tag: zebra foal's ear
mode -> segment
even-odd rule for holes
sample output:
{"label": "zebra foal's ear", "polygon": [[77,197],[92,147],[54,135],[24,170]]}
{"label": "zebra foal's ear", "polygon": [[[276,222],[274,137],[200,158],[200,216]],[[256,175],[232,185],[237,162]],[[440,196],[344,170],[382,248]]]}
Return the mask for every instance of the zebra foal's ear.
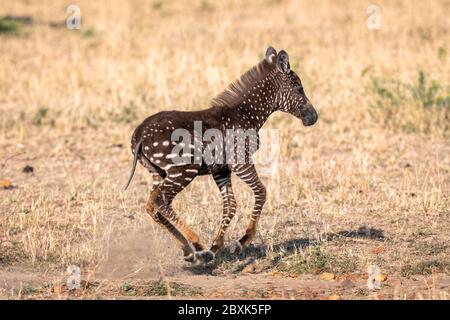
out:
{"label": "zebra foal's ear", "polygon": [[269,62],[274,63],[277,53],[275,49],[271,46],[269,46],[266,51],[265,55],[265,59]]}
{"label": "zebra foal's ear", "polygon": [[290,70],[289,57],[287,53],[283,50],[282,50],[278,53],[276,61],[276,65],[279,71],[283,73],[288,73]]}

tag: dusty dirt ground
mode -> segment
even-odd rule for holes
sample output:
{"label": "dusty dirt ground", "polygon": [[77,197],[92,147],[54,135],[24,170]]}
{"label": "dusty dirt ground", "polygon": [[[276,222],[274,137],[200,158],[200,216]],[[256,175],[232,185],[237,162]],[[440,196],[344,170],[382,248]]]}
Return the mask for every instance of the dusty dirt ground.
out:
{"label": "dusty dirt ground", "polygon": [[[382,27],[377,32],[366,28],[366,2],[355,0],[352,4],[321,0],[295,1],[194,1],[188,7],[184,1],[77,1],[82,10],[83,26],[79,31],[65,29],[66,1],[55,0],[45,4],[19,0],[0,3],[0,15],[32,15],[33,23],[16,29],[9,24],[0,28],[0,266],[0,299],[192,299],[251,299],[448,299],[450,294],[450,81],[448,1],[381,1]],[[147,116],[164,109],[195,110],[203,108],[235,78],[260,61],[268,45],[289,51],[291,67],[299,73],[308,96],[320,114],[318,124],[307,128],[288,114],[277,113],[264,126],[277,132],[280,138],[280,157],[276,173],[262,177],[269,194],[254,242],[239,255],[231,254],[230,241],[242,237],[253,203],[252,193],[241,181],[232,177],[239,210],[228,230],[226,247],[209,266],[195,266],[185,263],[175,242],[144,212],[152,180],[140,165],[128,191],[123,190],[133,160],[128,143],[134,128]],[[221,197],[211,177],[199,177],[174,200],[174,208],[207,244],[211,243],[222,215]],[[81,288],[68,292],[66,268],[73,264],[81,269]],[[369,289],[366,282],[369,276],[380,282],[380,289]],[[368,272],[370,266],[379,268],[379,275]]]}
{"label": "dusty dirt ground", "polygon": [[[87,129],[80,135],[61,137],[56,142],[43,135],[24,145],[4,144],[3,148],[13,154],[26,149],[26,154],[17,155],[8,167],[9,176],[15,175],[15,188],[1,191],[10,198],[8,212],[27,220],[26,205],[47,207],[48,212],[41,212],[30,228],[40,242],[33,248],[37,255],[45,255],[31,263],[22,244],[2,240],[1,294],[5,297],[16,298],[210,298],[355,299],[447,299],[450,288],[448,269],[448,218],[446,210],[427,213],[425,197],[420,195],[426,181],[409,182],[407,191],[398,190],[409,202],[422,197],[420,213],[416,216],[414,207],[396,215],[385,211],[392,203],[381,204],[371,200],[377,193],[369,189],[355,191],[350,204],[340,204],[342,214],[319,214],[323,202],[312,199],[304,213],[297,204],[291,209],[278,204],[263,217],[259,233],[253,244],[238,256],[231,255],[229,243],[211,266],[192,265],[183,261],[180,250],[167,235],[145,215],[145,206],[148,175],[140,168],[130,191],[121,191],[128,172],[130,159],[128,148],[118,145],[110,135],[97,136],[96,131]],[[392,142],[383,148],[397,153],[390,155],[391,166],[403,167],[403,173],[397,177],[391,175],[387,188],[398,178],[400,182],[413,170],[428,172],[430,182],[442,177],[448,180],[444,166],[448,160],[448,146],[445,141],[422,141],[419,149],[409,143],[418,143],[418,137],[398,137],[404,144]],[[184,192],[175,204],[189,203],[188,213],[201,221],[190,221],[202,237],[210,241],[214,230],[214,223],[208,231],[206,222],[220,219],[221,203],[217,192],[206,192],[214,182],[202,177]],[[238,184],[240,208],[228,239],[237,238],[245,226],[244,210],[249,211],[251,202],[245,186]],[[82,288],[69,293],[64,285],[68,276],[64,269],[71,263],[82,267]],[[368,290],[366,267],[371,264],[380,266],[383,279],[380,290]],[[324,163],[338,158],[332,141],[315,145]],[[55,233],[65,237],[62,251],[51,256]],[[350,161],[354,154],[351,148],[346,149],[341,141],[339,161]],[[33,174],[19,172],[30,163],[34,169]],[[387,192],[385,198],[399,201]],[[91,229],[93,223],[100,225],[99,230]],[[86,207],[93,211],[84,217]],[[77,211],[75,221],[68,217]],[[311,182],[321,186],[320,178]],[[290,215],[280,220],[287,209]],[[317,190],[318,195],[327,191]]]}
{"label": "dusty dirt ground", "polygon": [[[443,275],[421,276],[407,280],[396,278],[386,280],[380,289],[368,290],[366,277],[356,276],[344,276],[331,280],[322,280],[312,276],[294,276],[272,273],[229,275],[194,275],[188,272],[182,272],[177,275],[163,278],[153,278],[154,274],[141,273],[134,277],[128,277],[125,283],[100,277],[90,282],[82,282],[80,289],[68,291],[64,283],[64,276],[53,276],[2,271],[1,277],[3,290],[7,293],[15,291],[10,297],[24,299],[178,299],[261,299],[318,300],[365,299],[378,300],[387,299],[391,300],[418,299],[448,299],[449,279]],[[51,283],[60,283],[55,286]]]}

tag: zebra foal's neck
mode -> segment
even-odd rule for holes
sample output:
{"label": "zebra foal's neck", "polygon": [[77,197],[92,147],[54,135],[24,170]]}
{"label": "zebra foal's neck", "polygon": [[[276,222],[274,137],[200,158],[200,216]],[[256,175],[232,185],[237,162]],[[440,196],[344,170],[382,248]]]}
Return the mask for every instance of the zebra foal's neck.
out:
{"label": "zebra foal's neck", "polygon": [[279,84],[276,78],[277,73],[275,67],[269,61],[264,60],[245,73],[238,79],[232,83],[229,87],[215,98],[212,103],[213,106],[225,107],[225,114],[222,119],[225,123],[226,128],[238,127],[239,128],[252,128],[259,130],[268,118],[276,109],[276,102]]}

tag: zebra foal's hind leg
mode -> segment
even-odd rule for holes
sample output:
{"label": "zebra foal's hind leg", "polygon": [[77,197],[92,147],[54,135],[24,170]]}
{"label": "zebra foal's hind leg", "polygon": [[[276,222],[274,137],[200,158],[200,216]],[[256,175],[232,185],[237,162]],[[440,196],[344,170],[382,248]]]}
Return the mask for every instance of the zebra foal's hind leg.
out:
{"label": "zebra foal's hind leg", "polygon": [[152,187],[150,198],[147,203],[147,213],[160,225],[168,230],[175,238],[181,244],[184,255],[186,260],[191,259],[194,263],[194,258],[193,251],[189,243],[185,237],[174,227],[170,221],[165,218],[158,210],[156,203],[160,193],[160,190],[158,190],[158,186],[162,183],[163,179],[159,174],[151,172],[153,178]]}
{"label": "zebra foal's hind leg", "polygon": [[155,205],[156,200],[158,196],[158,192],[157,189],[159,185],[164,179],[157,173],[151,172],[152,177],[153,177],[151,194],[147,204],[147,213],[160,225],[168,230],[182,245],[182,249],[186,260],[194,263],[195,258],[193,254],[193,251],[189,243],[186,239],[157,209]]}
{"label": "zebra foal's hind leg", "polygon": [[257,225],[261,212],[266,200],[266,189],[260,180],[258,176],[255,168],[253,164],[244,164],[240,165],[236,165],[232,167],[233,172],[251,188],[254,193],[255,199],[255,203],[245,235],[238,241],[236,241],[236,250],[241,251],[244,246],[249,244],[254,237],[256,233],[256,229]]}
{"label": "zebra foal's hind leg", "polygon": [[182,191],[193,179],[196,175],[190,175],[179,172],[168,172],[167,175],[152,193],[147,206],[147,210],[157,222],[163,225],[181,245],[184,255],[186,261],[193,262],[197,259],[202,259],[205,263],[215,258],[212,252],[204,250],[204,246],[200,242],[198,235],[188,227],[184,220],[180,219],[171,206],[172,201],[178,193]]}
{"label": "zebra foal's hind leg", "polygon": [[214,253],[216,253],[223,247],[224,243],[224,239],[225,233],[228,227],[230,222],[234,216],[236,211],[236,203],[233,192],[232,188],[231,179],[231,171],[230,170],[219,172],[213,175],[214,180],[219,188],[222,197],[223,203],[223,211],[222,220],[217,233],[210,250]]}

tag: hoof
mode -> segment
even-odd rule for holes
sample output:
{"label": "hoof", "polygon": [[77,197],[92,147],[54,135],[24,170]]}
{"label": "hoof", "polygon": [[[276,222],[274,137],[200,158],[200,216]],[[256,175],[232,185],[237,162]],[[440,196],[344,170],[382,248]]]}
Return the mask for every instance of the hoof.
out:
{"label": "hoof", "polygon": [[203,251],[199,251],[195,252],[195,258],[202,261],[205,264],[215,259],[215,255],[212,251],[208,250],[201,250]]}
{"label": "hoof", "polygon": [[191,253],[189,254],[185,256],[184,255],[184,259],[186,262],[195,263],[197,259],[196,260],[196,255],[193,253]]}
{"label": "hoof", "polygon": [[238,254],[242,252],[243,248],[243,247],[239,241],[238,240],[234,240],[236,241],[232,242],[231,251],[231,253],[236,254]]}

